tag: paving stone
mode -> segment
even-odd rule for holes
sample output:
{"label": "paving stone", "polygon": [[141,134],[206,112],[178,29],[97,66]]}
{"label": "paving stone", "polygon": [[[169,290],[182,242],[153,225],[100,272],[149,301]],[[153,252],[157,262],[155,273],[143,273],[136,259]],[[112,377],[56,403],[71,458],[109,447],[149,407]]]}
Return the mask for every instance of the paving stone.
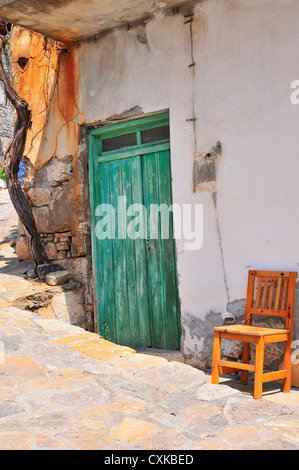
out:
{"label": "paving stone", "polygon": [[113,383],[110,376],[106,381],[107,385],[120,393],[126,394],[130,394],[134,396],[142,399],[150,403],[154,403],[161,400],[165,397],[165,393],[155,388],[148,385],[141,384],[137,382],[132,383],[129,381],[124,381],[118,378],[114,379],[112,377]]}
{"label": "paving stone", "polygon": [[214,385],[207,383],[203,385],[202,385],[196,393],[195,396],[196,399],[206,401],[210,401],[228,397],[229,396],[241,393],[239,391],[231,388],[231,387],[224,385]]}
{"label": "paving stone", "polygon": [[86,356],[94,358],[98,360],[103,360],[108,359],[114,356],[122,356],[122,355],[135,353],[135,351],[128,347],[119,346],[103,339],[104,338],[98,338],[90,340],[68,345],[68,348]]}
{"label": "paving stone", "polygon": [[98,339],[98,338],[95,334],[83,331],[76,335],[72,335],[56,339],[52,342],[55,344],[67,344],[88,339]]}
{"label": "paving stone", "polygon": [[19,413],[24,411],[24,408],[12,402],[6,401],[2,401],[1,399],[0,404],[0,418],[7,417],[5,416],[10,416],[14,414]]}
{"label": "paving stone", "polygon": [[[21,335],[6,335],[4,331],[0,329],[0,335],[1,347],[2,345],[1,351],[3,350],[4,353],[9,353],[17,351],[23,343],[23,340]],[[1,361],[2,363],[3,361],[3,357]]]}
{"label": "paving stone", "polygon": [[104,429],[115,420],[120,421],[122,414],[115,410],[107,408],[93,408],[83,415],[82,418],[78,421],[78,425],[87,428],[91,430],[97,430]]}
{"label": "paving stone", "polygon": [[65,439],[69,441],[80,450],[94,450],[101,449],[105,447],[110,445],[114,440],[110,434],[106,432],[102,431],[93,431],[88,429],[84,429],[79,432],[75,432],[63,433],[62,436]]}
{"label": "paving stone", "polygon": [[67,448],[62,440],[57,439],[52,437],[50,437],[42,433],[36,435],[37,445],[38,449],[43,450],[67,450]]}
{"label": "paving stone", "polygon": [[149,417],[158,424],[163,427],[165,426],[178,432],[182,430],[186,429],[190,427],[190,423],[186,420],[182,418],[178,415],[171,413],[165,411],[160,409],[156,409],[151,413],[150,412]]}
{"label": "paving stone", "polygon": [[147,404],[144,400],[134,397],[126,396],[122,397],[115,401],[110,404],[110,408],[114,408],[125,413],[131,413],[137,411],[143,410],[147,408]]}
{"label": "paving stone", "polygon": [[205,376],[204,372],[182,363],[174,362],[168,362],[162,367],[152,367],[138,372],[134,376],[142,383],[146,383],[160,390],[172,393],[176,392],[176,393],[198,388],[205,382]]}
{"label": "paving stone", "polygon": [[277,451],[286,450],[298,450],[298,444],[297,446],[288,441],[283,440],[282,438],[278,439],[279,438],[275,439],[272,434],[272,437],[269,433],[268,438],[269,440],[264,441],[260,441],[254,444],[252,444],[249,442],[246,446],[246,450],[260,450],[258,451],[266,450],[273,450]]}
{"label": "paving stone", "polygon": [[180,432],[169,429],[160,429],[156,431],[143,438],[123,443],[120,441],[112,447],[115,449],[122,450],[134,450],[138,451],[143,450],[151,450],[155,451],[160,450],[168,451],[173,450],[192,450],[194,446],[194,441],[184,434]]}
{"label": "paving stone", "polygon": [[20,432],[22,433],[10,434],[0,434],[0,450],[30,450],[32,443],[33,439],[31,434],[27,432]]}
{"label": "paving stone", "polygon": [[14,321],[15,325],[23,329],[31,328],[31,322],[28,320],[20,319],[18,319]]}
{"label": "paving stone", "polygon": [[110,397],[108,392],[96,384],[92,383],[91,385],[84,386],[71,388],[70,387],[66,387],[60,391],[52,394],[51,399],[54,403],[63,407],[67,409],[72,409],[77,407],[77,409],[82,411],[86,409],[90,409],[95,406],[100,408],[107,407],[109,410],[110,402]]}
{"label": "paving stone", "polygon": [[230,397],[225,406],[223,411],[228,423],[234,425],[253,422],[258,423],[272,418],[273,419],[280,416],[291,415],[292,411],[285,406],[260,400],[255,400],[248,396],[246,400],[241,394],[236,397]]}
{"label": "paving stone", "polygon": [[263,438],[263,433],[258,427],[254,426],[243,426],[239,427],[234,427],[226,429],[219,434],[219,437],[225,441],[231,448],[232,444],[234,446],[246,448],[247,444],[260,442]]}
{"label": "paving stone", "polygon": [[265,425],[269,430],[273,431],[283,438],[284,439],[288,441],[290,441],[295,444],[299,444],[299,423],[297,422],[287,421],[289,422],[283,421],[273,421],[265,423]]}
{"label": "paving stone", "polygon": [[130,441],[143,438],[151,433],[157,429],[159,429],[157,425],[149,422],[138,419],[131,417],[129,417],[124,419],[121,423],[113,427],[111,430],[112,435],[119,441]]}
{"label": "paving stone", "polygon": [[229,447],[223,443],[223,442],[211,439],[207,439],[200,441],[199,446],[195,448],[197,449],[204,450],[229,450]]}
{"label": "paving stone", "polygon": [[182,411],[190,409],[194,405],[194,401],[195,401],[192,397],[183,395],[183,394],[176,395],[172,394],[167,394],[162,400],[158,402],[159,406],[160,406],[170,412],[176,414]]}
{"label": "paving stone", "polygon": [[197,423],[206,420],[208,420],[215,416],[222,414],[222,410],[218,406],[204,403],[203,403],[196,405],[186,410],[182,411],[178,414],[179,417],[188,421],[191,423]]}
{"label": "paving stone", "polygon": [[0,373],[4,373],[7,375],[11,375],[23,378],[29,379],[38,377],[42,377],[46,376],[45,370],[36,362],[32,360],[29,356],[22,355],[4,354],[4,364],[0,364]]}

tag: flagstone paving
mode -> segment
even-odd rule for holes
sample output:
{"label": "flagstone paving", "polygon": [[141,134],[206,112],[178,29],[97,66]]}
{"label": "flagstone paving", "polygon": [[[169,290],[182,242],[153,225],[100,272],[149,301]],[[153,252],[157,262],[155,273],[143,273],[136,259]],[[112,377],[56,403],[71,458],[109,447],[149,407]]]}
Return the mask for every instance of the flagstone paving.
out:
{"label": "flagstone paving", "polygon": [[[212,385],[208,374],[186,364],[155,355],[136,352],[130,348],[114,344],[80,328],[57,320],[44,318],[38,313],[14,307],[16,296],[22,297],[25,292],[36,292],[44,286],[22,278],[23,263],[18,263],[13,252],[13,244],[2,245],[0,240],[0,393],[0,450],[91,450],[95,449],[112,450],[205,450],[260,449],[295,450],[299,448],[299,390],[293,388],[290,394],[282,394],[277,387],[265,384],[265,393],[262,400],[252,399],[252,383],[245,387],[238,382],[225,377],[220,385]],[[4,229],[0,222],[0,237],[7,242],[9,234],[3,235]]]}
{"label": "flagstone paving", "polygon": [[[264,400],[257,400],[227,385],[212,386],[203,372],[185,364],[146,354],[140,354],[129,348],[116,345],[80,328],[54,320],[47,320],[34,313],[11,307],[3,307],[0,312],[0,337],[5,347],[0,362],[0,449],[137,449],[141,450],[160,449],[176,450],[181,449],[299,449],[299,431],[298,408]],[[291,394],[298,398],[298,394],[292,390]]]}

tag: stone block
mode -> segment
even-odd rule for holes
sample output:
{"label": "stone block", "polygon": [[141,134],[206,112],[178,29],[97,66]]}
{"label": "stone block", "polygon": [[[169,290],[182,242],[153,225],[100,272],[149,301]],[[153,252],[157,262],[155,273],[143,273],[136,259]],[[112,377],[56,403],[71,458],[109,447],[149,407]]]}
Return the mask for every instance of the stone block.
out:
{"label": "stone block", "polygon": [[241,393],[237,390],[232,388],[226,385],[216,385],[207,383],[203,384],[195,394],[195,398],[202,401],[210,401],[228,397],[229,396],[236,394],[240,394]]}
{"label": "stone block", "polygon": [[91,282],[90,276],[91,276],[91,257],[80,257],[78,258],[73,258],[60,260],[59,263],[63,268],[63,269],[68,271],[72,273],[72,276],[74,280],[83,284],[87,284]]}
{"label": "stone block", "polygon": [[18,230],[20,235],[25,235],[24,229],[22,224],[19,218],[18,220]]}
{"label": "stone block", "polygon": [[56,248],[58,251],[62,251],[70,249],[69,248],[69,247],[68,243],[64,241],[65,242],[60,242],[56,244]]}
{"label": "stone block", "polygon": [[30,269],[25,273],[27,277],[27,278],[31,279],[35,279],[36,278],[36,274],[34,269]]}
{"label": "stone block", "polygon": [[27,244],[26,240],[24,236],[21,236],[17,242],[16,245],[16,251],[17,257],[19,261],[26,261],[31,259],[31,257]]}
{"label": "stone block", "polygon": [[49,273],[46,277],[46,282],[48,285],[55,286],[63,285],[64,284],[71,278],[71,274],[67,271],[56,271],[58,272]]}
{"label": "stone block", "polygon": [[54,295],[52,299],[45,308],[40,309],[38,312],[45,318],[56,319],[72,325],[78,325],[83,326],[86,322],[86,313],[83,306],[83,302],[82,289],[77,289],[79,290],[68,292],[63,292],[59,294]]}
{"label": "stone block", "polygon": [[77,216],[72,205],[72,201],[71,197],[72,193],[72,185],[69,183],[67,183],[53,201],[49,213],[49,224],[57,236],[57,232],[62,232],[69,231],[70,226],[72,218]]}
{"label": "stone block", "polygon": [[42,188],[32,188],[28,190],[28,195],[33,205],[33,206],[38,207],[50,205],[51,201],[51,197],[50,190]]}
{"label": "stone block", "polygon": [[55,237],[62,239],[60,238],[64,237],[70,237],[72,236],[72,232],[71,231],[67,231],[65,232],[59,232],[55,234]]}
{"label": "stone block", "polygon": [[72,237],[72,241],[71,252],[73,257],[81,256],[85,256],[90,254],[90,236],[82,233],[79,233]]}
{"label": "stone block", "polygon": [[58,251],[57,256],[57,260],[61,260],[66,258],[67,257],[67,253],[69,252],[66,251]]}
{"label": "stone block", "polygon": [[59,242],[61,243],[65,242],[69,243],[70,241],[70,237],[62,236],[59,238]]}
{"label": "stone block", "polygon": [[37,268],[37,274],[40,281],[44,282],[48,274],[51,273],[59,271],[63,271],[63,268],[58,264],[45,264],[43,265],[39,265]]}
{"label": "stone block", "polygon": [[152,367],[142,371],[138,371],[138,379],[140,382],[159,389],[168,393],[183,392],[193,389],[195,390],[202,386],[206,381],[204,372],[182,363],[171,361],[161,367]]}
{"label": "stone block", "polygon": [[111,429],[111,432],[115,437],[118,441],[131,441],[143,438],[145,437],[157,429],[159,429],[157,425],[148,421],[137,419],[133,417],[127,417],[119,424],[118,424]]}
{"label": "stone block", "polygon": [[53,260],[57,259],[57,251],[56,247],[54,243],[50,242],[51,243],[46,244],[45,249],[47,255],[49,259],[49,260]]}
{"label": "stone block", "polygon": [[34,207],[32,208],[32,212],[36,222],[38,232],[41,233],[51,233],[54,231],[50,228],[49,223],[49,207],[47,206],[43,206],[41,207]]}

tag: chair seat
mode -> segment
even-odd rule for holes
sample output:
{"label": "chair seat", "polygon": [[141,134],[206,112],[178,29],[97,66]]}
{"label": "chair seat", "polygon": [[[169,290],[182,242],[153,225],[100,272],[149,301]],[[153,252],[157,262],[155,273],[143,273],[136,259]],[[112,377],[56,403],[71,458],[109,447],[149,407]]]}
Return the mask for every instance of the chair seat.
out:
{"label": "chair seat", "polygon": [[287,329],[281,329],[262,327],[255,326],[249,325],[245,325],[239,324],[241,325],[233,325],[217,327],[214,328],[214,331],[216,331],[234,334],[242,335],[242,334],[246,335],[261,336],[278,335],[288,333],[291,331]]}

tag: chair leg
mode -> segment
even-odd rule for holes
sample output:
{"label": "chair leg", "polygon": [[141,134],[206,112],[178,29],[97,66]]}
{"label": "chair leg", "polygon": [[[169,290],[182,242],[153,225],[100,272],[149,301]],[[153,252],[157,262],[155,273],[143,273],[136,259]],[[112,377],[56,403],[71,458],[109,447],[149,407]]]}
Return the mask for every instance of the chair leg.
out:
{"label": "chair leg", "polygon": [[212,384],[218,384],[219,382],[219,367],[218,363],[220,359],[221,351],[221,339],[220,334],[217,330],[214,334],[213,358],[212,373],[212,381],[211,379]]}
{"label": "chair leg", "polygon": [[[249,364],[250,352],[250,343],[244,342],[243,345],[242,362],[246,364]],[[242,371],[241,374],[241,383],[245,385],[248,383],[248,371]]]}
{"label": "chair leg", "polygon": [[256,353],[255,370],[254,391],[254,398],[258,399],[262,398],[262,391],[263,383],[262,381],[263,377],[264,355],[264,338],[260,337],[258,342],[256,345]]}
{"label": "chair leg", "polygon": [[284,367],[288,372],[287,371],[287,376],[283,381],[283,392],[290,392],[291,388],[291,370],[292,366],[291,359],[291,341],[286,341],[285,345],[284,360]]}

